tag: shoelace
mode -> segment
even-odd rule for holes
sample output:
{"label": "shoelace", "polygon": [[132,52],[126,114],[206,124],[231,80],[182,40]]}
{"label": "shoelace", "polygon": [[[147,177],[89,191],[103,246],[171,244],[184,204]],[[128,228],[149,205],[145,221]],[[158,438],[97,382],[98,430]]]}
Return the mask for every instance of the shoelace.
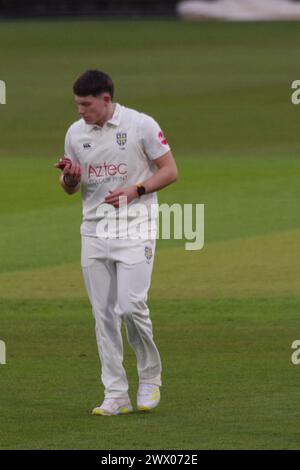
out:
{"label": "shoelace", "polygon": [[139,392],[139,394],[146,394],[150,392],[155,393],[159,392],[158,391],[158,386],[157,386],[150,384],[141,384]]}
{"label": "shoelace", "polygon": [[[106,406],[109,407],[112,405],[117,404],[115,403],[119,404],[118,402],[120,399],[120,403],[122,399],[112,398],[105,398],[101,406],[106,407]],[[124,404],[125,406],[125,403]]]}
{"label": "shoelace", "polygon": [[106,398],[105,400],[104,398],[103,405],[108,405],[108,406],[112,405],[115,401],[115,399],[111,398]]}

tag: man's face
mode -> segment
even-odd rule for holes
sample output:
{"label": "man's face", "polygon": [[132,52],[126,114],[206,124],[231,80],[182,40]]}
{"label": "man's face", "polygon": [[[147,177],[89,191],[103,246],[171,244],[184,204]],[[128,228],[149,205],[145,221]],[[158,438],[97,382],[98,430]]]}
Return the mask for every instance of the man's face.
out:
{"label": "man's face", "polygon": [[87,124],[95,124],[100,121],[104,119],[107,113],[110,101],[110,97],[108,93],[103,93],[95,97],[94,95],[83,96],[85,97],[75,95],[74,97],[77,107],[79,115],[84,119]]}

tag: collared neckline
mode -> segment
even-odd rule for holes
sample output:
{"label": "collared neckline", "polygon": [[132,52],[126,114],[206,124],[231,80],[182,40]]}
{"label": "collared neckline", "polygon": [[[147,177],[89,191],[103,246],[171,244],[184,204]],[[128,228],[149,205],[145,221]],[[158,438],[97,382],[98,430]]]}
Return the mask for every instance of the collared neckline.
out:
{"label": "collared neckline", "polygon": [[106,121],[103,127],[99,126],[95,124],[86,124],[88,132],[98,129],[103,129],[103,128],[106,124],[117,127],[120,123],[121,115],[121,105],[118,103],[116,103],[113,115],[108,121]]}
{"label": "collared neckline", "polygon": [[118,126],[120,123],[121,115],[121,111],[122,111],[121,107],[119,103],[116,103],[115,109],[112,117],[106,122],[114,126]]}

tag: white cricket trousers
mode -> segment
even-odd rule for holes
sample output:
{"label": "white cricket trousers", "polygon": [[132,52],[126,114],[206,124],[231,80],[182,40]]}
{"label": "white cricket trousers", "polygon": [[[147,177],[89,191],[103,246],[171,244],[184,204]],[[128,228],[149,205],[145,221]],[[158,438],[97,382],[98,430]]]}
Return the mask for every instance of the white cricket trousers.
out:
{"label": "white cricket trousers", "polygon": [[101,366],[101,379],[105,389],[105,398],[119,398],[128,397],[128,383],[125,370],[123,366],[123,346],[121,330],[122,322],[124,320],[128,342],[136,354],[139,383],[150,383],[161,386],[161,362],[159,353],[153,339],[152,323],[149,316],[149,310],[147,306],[147,294],[150,286],[155,248],[155,240],[104,239],[86,236],[82,236],[81,262],[85,284],[95,320],[96,337]]}

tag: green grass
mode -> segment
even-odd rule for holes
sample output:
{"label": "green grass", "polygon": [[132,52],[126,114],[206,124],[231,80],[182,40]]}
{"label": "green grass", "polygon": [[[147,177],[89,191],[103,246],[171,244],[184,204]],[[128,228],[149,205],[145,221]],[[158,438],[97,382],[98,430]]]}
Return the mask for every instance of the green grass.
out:
{"label": "green grass", "polygon": [[[163,402],[160,408],[148,415],[137,413],[127,416],[104,419],[91,417],[88,412],[100,399],[97,372],[98,364],[91,319],[87,314],[88,306],[86,301],[13,301],[4,303],[5,313],[2,320],[9,349],[9,362],[1,371],[1,386],[5,385],[5,393],[1,405],[1,416],[5,426],[1,435],[1,448],[18,448],[143,449],[274,448],[298,448],[299,436],[298,422],[295,415],[295,405],[299,398],[297,368],[289,363],[289,346],[295,335],[295,329],[300,327],[299,299],[275,299],[241,300],[207,300],[151,301],[156,336],[164,364]],[[134,400],[137,384],[134,352],[126,347],[126,365],[131,386],[130,393]],[[282,309],[285,317],[283,326]]]}
{"label": "green grass", "polygon": [[[0,338],[7,344],[7,364],[0,367],[0,449],[299,449],[298,410],[298,368],[291,364],[291,344],[298,336],[300,324],[299,252],[300,234],[299,206],[300,142],[298,137],[299,109],[290,102],[291,82],[299,77],[297,50],[300,43],[297,23],[252,24],[186,23],[175,21],[112,21],[20,22],[0,23],[0,78],[7,84],[7,104],[0,107],[0,153],[1,171],[0,200]],[[56,171],[52,165],[62,153],[64,134],[69,124],[77,118],[71,95],[71,83],[80,72],[91,67],[103,68],[113,76],[116,86],[116,101],[152,114],[161,124],[171,144],[180,172],[179,182],[160,193],[160,202],[205,203],[205,247],[200,252],[186,252],[182,240],[159,241],[150,296],[150,304],[155,336],[163,361],[162,403],[153,413],[101,419],[90,415],[90,410],[103,399],[92,317],[81,278],[79,225],[81,217],[80,196],[68,197],[58,188]],[[125,363],[134,403],[137,384],[135,357],[125,340]]]}

